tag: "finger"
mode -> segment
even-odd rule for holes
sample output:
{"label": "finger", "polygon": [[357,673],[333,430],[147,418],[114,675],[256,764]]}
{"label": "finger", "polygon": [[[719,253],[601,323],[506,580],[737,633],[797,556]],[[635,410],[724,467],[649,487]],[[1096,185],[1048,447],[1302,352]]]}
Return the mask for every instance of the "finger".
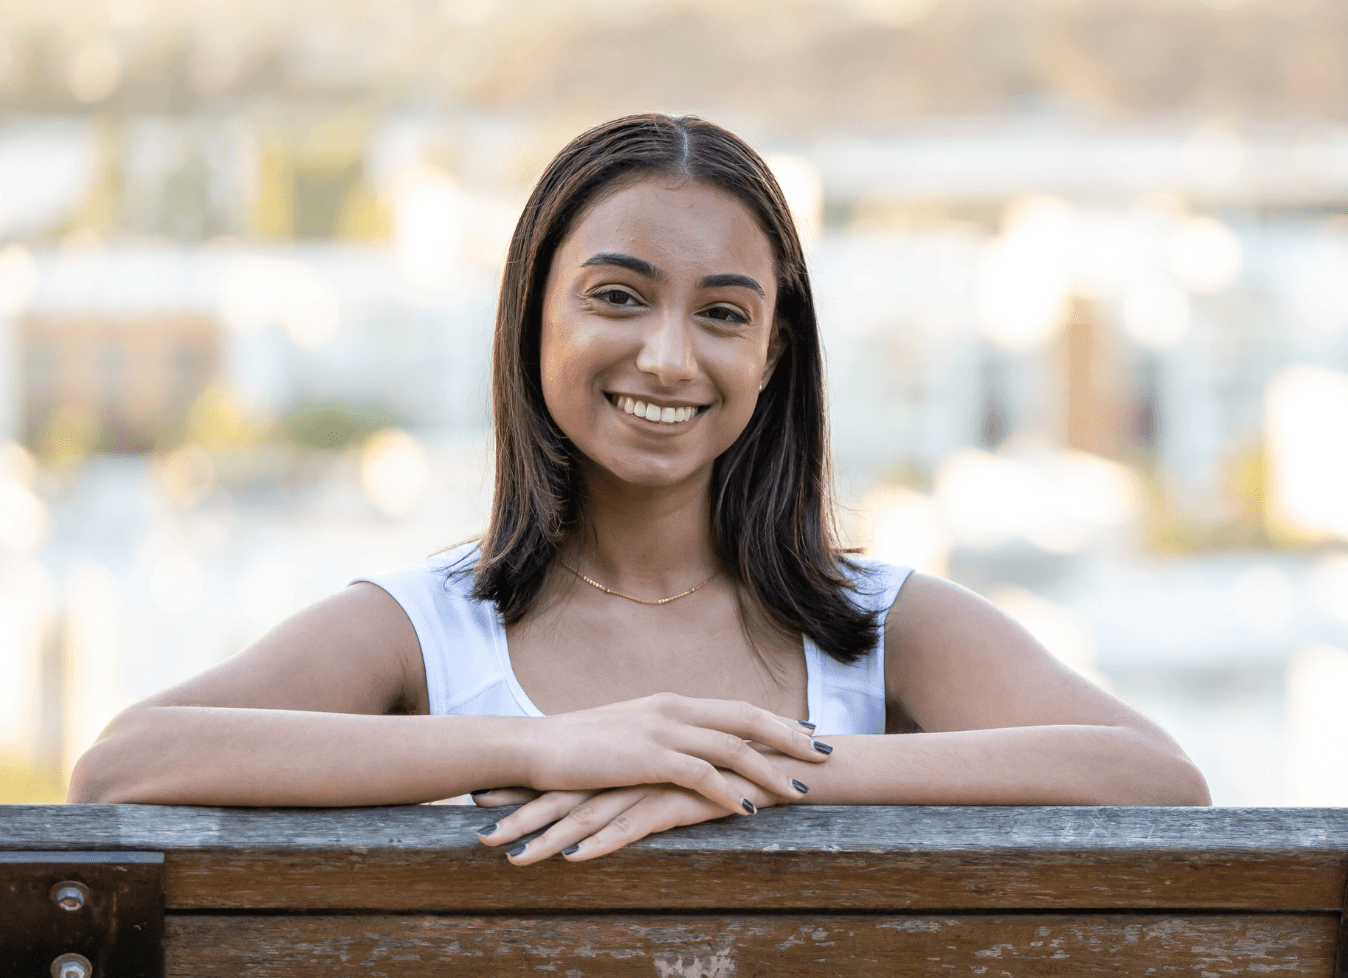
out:
{"label": "finger", "polygon": [[589,799],[594,792],[574,791],[550,791],[540,795],[499,820],[478,830],[479,839],[486,845],[497,846],[512,842],[557,820],[576,807]]}
{"label": "finger", "polygon": [[773,719],[780,723],[788,729],[794,732],[798,732],[802,730],[809,734],[813,734],[816,729],[816,725],[808,720],[802,720],[780,715],[773,714]]}
{"label": "finger", "polygon": [[691,815],[692,809],[683,817],[670,818],[668,814],[662,815],[656,812],[657,805],[647,803],[647,799],[643,798],[613,818],[597,830],[574,843],[564,851],[564,858],[573,862],[583,861],[608,854],[649,835],[664,831],[676,826],[701,820]]}
{"label": "finger", "polygon": [[[757,810],[756,805],[712,763],[692,752],[682,753],[670,750],[662,760],[661,769],[667,772],[658,779],[693,791],[722,808],[729,814],[754,815]],[[746,752],[757,754],[745,742],[729,735],[721,735],[739,744]],[[703,731],[713,737],[718,735],[713,731]],[[775,775],[765,779],[771,781],[779,780]],[[796,797],[795,791],[787,797]],[[708,748],[706,753],[716,753]],[[728,763],[725,767],[733,769]]]}
{"label": "finger", "polygon": [[[778,797],[794,801],[803,799],[808,792],[808,787],[785,771],[770,757],[758,751],[748,742],[733,735],[699,728],[684,728],[678,746],[684,753],[708,760],[716,767],[737,773]],[[737,804],[749,814],[753,814],[741,800]]]}
{"label": "finger", "polygon": [[538,836],[528,841],[527,845],[513,848],[507,854],[513,865],[528,865],[561,853],[569,854],[575,851],[572,846],[615,821],[624,824],[624,813],[638,803],[643,796],[643,788],[603,792],[575,807]]}
{"label": "finger", "polygon": [[525,788],[498,788],[478,791],[471,794],[472,800],[477,806],[487,808],[515,805],[523,805],[539,797],[540,792]]}
{"label": "finger", "polygon": [[742,739],[762,744],[799,759],[818,763],[826,760],[832,748],[813,738],[812,731],[796,721],[790,724],[783,724],[777,715],[746,702],[721,700],[689,700],[690,721],[693,725],[732,734]]}

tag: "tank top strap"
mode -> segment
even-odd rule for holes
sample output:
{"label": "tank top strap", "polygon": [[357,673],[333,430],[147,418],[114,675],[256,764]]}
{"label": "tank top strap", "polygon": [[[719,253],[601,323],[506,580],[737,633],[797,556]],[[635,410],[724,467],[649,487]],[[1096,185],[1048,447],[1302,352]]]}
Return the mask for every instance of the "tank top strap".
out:
{"label": "tank top strap", "polygon": [[865,558],[852,557],[853,567],[843,567],[856,588],[849,596],[859,607],[875,616],[875,642],[870,652],[851,664],[844,664],[826,654],[807,636],[804,642],[807,666],[810,720],[816,724],[816,733],[823,736],[842,734],[883,734],[886,728],[884,636],[885,617],[912,570]]}
{"label": "tank top strap", "polygon": [[473,598],[473,573],[480,551],[472,544],[431,556],[418,563],[361,578],[382,588],[398,602],[412,623],[419,642],[426,673],[430,714],[525,716],[538,715],[535,707],[522,701],[510,669],[503,628],[495,604]]}

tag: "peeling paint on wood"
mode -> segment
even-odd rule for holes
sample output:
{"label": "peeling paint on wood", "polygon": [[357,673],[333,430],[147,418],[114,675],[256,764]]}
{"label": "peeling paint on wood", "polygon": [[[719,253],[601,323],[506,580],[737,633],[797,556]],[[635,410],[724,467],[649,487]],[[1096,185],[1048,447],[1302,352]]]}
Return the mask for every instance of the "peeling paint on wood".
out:
{"label": "peeling paint on wood", "polygon": [[1330,973],[1337,921],[1331,914],[1238,916],[976,915],[896,919],[862,915],[710,917],[569,916],[540,918],[279,916],[179,916],[171,920],[168,976],[261,978],[384,975],[395,978],[451,973],[458,977],[536,972],[576,978],[724,978],[792,974],[866,976],[1039,975],[1213,975],[1258,974],[1323,978]]}

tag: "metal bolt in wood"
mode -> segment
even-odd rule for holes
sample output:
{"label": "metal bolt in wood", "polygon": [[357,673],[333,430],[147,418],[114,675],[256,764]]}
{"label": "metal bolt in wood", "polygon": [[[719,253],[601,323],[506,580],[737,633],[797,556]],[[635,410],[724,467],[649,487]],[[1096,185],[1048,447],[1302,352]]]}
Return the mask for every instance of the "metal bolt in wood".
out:
{"label": "metal bolt in wood", "polygon": [[82,955],[75,953],[66,953],[53,960],[50,971],[52,978],[93,978],[93,967],[90,961]]}
{"label": "metal bolt in wood", "polygon": [[51,898],[62,910],[73,912],[83,909],[89,898],[89,890],[83,883],[76,881],[62,881],[55,884],[51,889]]}

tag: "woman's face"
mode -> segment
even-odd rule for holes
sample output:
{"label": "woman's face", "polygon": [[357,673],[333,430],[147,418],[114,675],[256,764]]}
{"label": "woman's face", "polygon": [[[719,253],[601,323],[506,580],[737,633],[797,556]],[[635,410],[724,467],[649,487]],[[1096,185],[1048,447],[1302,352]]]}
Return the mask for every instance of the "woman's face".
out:
{"label": "woman's face", "polygon": [[547,280],[541,321],[541,378],[545,402],[556,423],[582,454],[581,467],[587,479],[610,476],[629,484],[655,488],[709,475],[712,462],[741,434],[774,367],[778,345],[773,327],[777,286],[772,248],[748,210],[732,196],[702,184],[673,177],[653,177],[623,188],[588,209],[555,253]]}

